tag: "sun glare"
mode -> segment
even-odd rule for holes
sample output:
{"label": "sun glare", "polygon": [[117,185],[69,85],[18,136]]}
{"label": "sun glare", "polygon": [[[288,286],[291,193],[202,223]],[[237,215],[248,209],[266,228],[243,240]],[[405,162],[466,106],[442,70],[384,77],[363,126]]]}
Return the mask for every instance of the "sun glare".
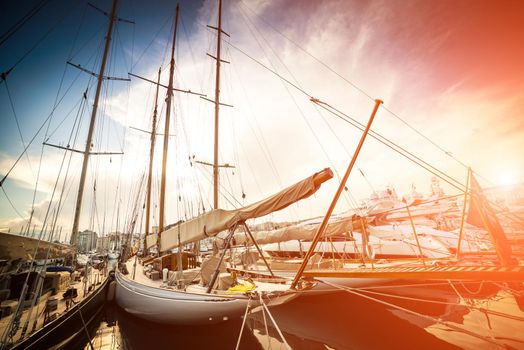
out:
{"label": "sun glare", "polygon": [[506,169],[502,170],[498,173],[496,181],[497,181],[497,185],[503,186],[515,184],[516,182],[516,177],[514,172],[510,170]]}

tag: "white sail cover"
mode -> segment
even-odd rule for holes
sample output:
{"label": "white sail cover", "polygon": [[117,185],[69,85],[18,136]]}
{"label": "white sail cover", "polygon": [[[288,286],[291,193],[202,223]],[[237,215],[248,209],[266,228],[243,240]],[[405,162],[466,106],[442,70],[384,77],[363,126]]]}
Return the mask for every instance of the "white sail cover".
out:
{"label": "white sail cover", "polygon": [[[334,176],[332,172],[328,167],[322,171],[315,174],[285,189],[270,197],[245,207],[234,210],[230,210],[216,209],[195,218],[172,227],[161,233],[160,244],[160,250],[165,251],[181,245],[201,240],[217,234],[249,219],[261,217],[284,208],[302,199],[309,197],[319,189],[321,184]],[[147,247],[151,247],[156,243],[157,234],[147,236]]]}
{"label": "white sail cover", "polygon": [[[317,218],[274,230],[265,231],[259,231],[251,232],[257,244],[264,244],[275,243],[293,240],[311,240],[317,231],[322,221],[322,218]],[[349,216],[348,217],[338,218],[328,224],[324,233],[323,237],[338,235],[353,231],[354,226],[353,217]],[[234,236],[236,244],[252,243],[245,232],[236,232]],[[356,226],[359,228],[360,224]]]}

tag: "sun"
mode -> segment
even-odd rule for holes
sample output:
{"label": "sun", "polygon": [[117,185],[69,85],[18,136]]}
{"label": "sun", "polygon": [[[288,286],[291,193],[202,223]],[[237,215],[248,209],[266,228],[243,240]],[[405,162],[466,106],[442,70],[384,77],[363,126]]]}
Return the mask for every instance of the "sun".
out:
{"label": "sun", "polygon": [[516,183],[516,177],[515,172],[507,169],[499,171],[496,179],[497,185],[503,186],[512,185]]}

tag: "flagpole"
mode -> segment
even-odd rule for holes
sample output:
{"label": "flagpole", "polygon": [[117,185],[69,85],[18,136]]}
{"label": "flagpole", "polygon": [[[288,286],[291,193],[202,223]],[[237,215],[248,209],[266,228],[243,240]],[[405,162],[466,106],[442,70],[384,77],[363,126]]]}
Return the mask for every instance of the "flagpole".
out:
{"label": "flagpole", "polygon": [[410,211],[409,206],[406,202],[406,209],[410,222],[413,232],[414,237],[416,241],[420,256],[420,258],[424,266],[425,268],[426,266],[426,264],[422,250],[419,240],[416,230],[414,222]]}
{"label": "flagpole", "polygon": [[[512,251],[504,232],[493,210],[484,195],[480,186],[474,177],[471,171],[471,187],[472,191],[471,195],[471,199],[480,217],[482,224],[489,234],[491,238],[501,265],[506,267],[511,266],[515,266],[518,262],[512,258]],[[470,206],[470,212],[468,215],[468,220],[472,220],[469,214],[471,214],[471,204]]]}
{"label": "flagpole", "polygon": [[463,237],[463,228],[465,220],[465,217],[467,202],[468,193],[471,174],[471,168],[468,167],[467,178],[466,183],[466,187],[464,195],[464,200],[462,214],[458,241],[457,246],[456,257],[459,258],[461,246],[461,242]]}

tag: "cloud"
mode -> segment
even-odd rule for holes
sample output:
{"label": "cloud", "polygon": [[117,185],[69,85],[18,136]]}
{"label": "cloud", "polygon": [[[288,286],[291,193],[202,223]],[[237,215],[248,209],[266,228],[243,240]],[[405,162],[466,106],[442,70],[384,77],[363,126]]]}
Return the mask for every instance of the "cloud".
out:
{"label": "cloud", "polygon": [[[40,157],[36,155],[28,155],[27,159],[24,156],[9,175],[8,180],[15,182],[21,187],[27,189],[34,190],[38,169],[40,162]],[[49,153],[45,154],[42,160],[42,165],[40,169],[39,184],[38,188],[39,192],[47,193],[51,193],[55,183],[59,168],[55,165],[61,163],[63,155],[62,150],[60,153],[52,151]],[[0,169],[10,169],[15,162],[16,158],[5,153],[0,153]],[[48,165],[53,163],[53,166]]]}
{"label": "cloud", "polygon": [[25,233],[29,232],[29,236],[38,237],[42,228],[44,220],[45,214],[49,205],[49,200],[43,200],[43,201],[36,203],[34,207],[34,214],[31,220],[31,225],[28,229],[29,220],[31,215],[30,210],[24,211],[23,218],[18,217],[16,218],[0,221],[0,227],[8,227],[11,231],[16,233],[21,232]]}
{"label": "cloud", "polygon": [[[466,169],[407,126],[405,122],[459,159],[488,176],[499,162],[505,167],[514,167],[516,173],[524,174],[524,166],[518,152],[524,145],[522,134],[523,88],[506,75],[495,81],[482,74],[483,65],[471,59],[491,54],[473,40],[482,17],[462,22],[467,6],[462,4],[456,14],[449,2],[434,4],[416,2],[307,1],[301,2],[253,0],[239,2],[225,8],[224,28],[231,36],[223,46],[223,58],[232,64],[222,64],[221,101],[235,106],[220,108],[219,162],[236,165],[235,169],[221,169],[222,205],[229,208],[230,191],[241,203],[253,202],[327,166],[343,174],[361,135],[360,131],[313,104],[308,97],[249,58],[246,53],[309,94],[341,110],[362,123],[366,123],[376,98],[381,98],[394,115],[381,108],[371,128],[458,179],[464,179]],[[187,210],[196,213],[203,203],[209,210],[212,183],[210,168],[193,161],[213,162],[214,105],[195,96],[175,93],[170,143],[168,173],[168,222],[174,221]],[[150,130],[154,91],[153,85],[133,78],[129,88],[120,90],[110,98],[105,112],[125,133],[124,157],[91,159],[92,166],[102,177],[97,196],[99,216],[120,211],[131,215],[131,205],[138,196],[138,185],[146,169],[149,152],[149,135],[128,128],[129,126]],[[210,100],[214,98],[215,61],[205,54],[215,55],[216,31],[197,25],[188,40],[182,40],[177,47],[175,86],[205,93]],[[392,183],[400,194],[410,191],[412,182],[421,190],[428,188],[431,175],[368,137],[357,163],[375,188]],[[299,204],[280,217],[297,219],[321,214],[329,202],[337,184],[334,180],[305,204]],[[154,80],[164,49],[157,49],[164,40],[158,39],[154,49],[142,58],[138,74]],[[366,197],[371,190],[360,174],[355,171],[348,186],[356,199]],[[197,13],[197,22],[214,25],[216,18],[214,1],[206,1]],[[155,152],[154,199],[158,202],[158,180],[163,139],[159,135]],[[165,89],[161,88],[158,132],[163,133],[165,119]],[[24,168],[12,177],[30,189],[31,178]],[[56,168],[48,168],[42,188],[49,193]],[[167,85],[168,68],[164,67],[162,82]],[[96,222],[85,215],[84,224]],[[343,202],[338,209],[345,210],[349,205]],[[505,61],[489,64],[504,67]],[[2,170],[8,164],[0,158]],[[120,194],[113,196],[118,183]],[[93,198],[87,194],[85,204]],[[96,225],[102,227],[100,216]]]}
{"label": "cloud", "polygon": [[[433,69],[436,60],[426,58],[439,55],[456,33],[438,21],[423,22],[432,10],[410,5],[397,11],[385,2],[376,2],[367,7],[345,2],[305,2],[301,7],[285,2],[252,1],[233,9],[226,9],[238,20],[225,22],[233,44],[291,81],[315,96],[349,113],[362,122],[366,121],[373,103],[310,56],[269,27],[267,23],[254,16],[253,11],[303,48],[335,69],[371,95],[382,98],[408,122],[446,148],[467,151],[458,153],[470,159],[474,150],[463,143],[472,119],[482,111],[483,116],[475,125],[491,122],[497,113],[508,112],[515,106],[506,97],[486,99],[487,91],[476,91],[466,84],[468,76],[455,78],[444,86]],[[255,199],[325,165],[335,166],[342,172],[360,134],[323,111],[321,116],[308,99],[286,83],[279,82],[273,75],[232,47],[225,46],[226,59],[231,59],[231,65],[222,65],[222,101],[236,105],[233,110],[221,108],[221,161],[238,160],[248,193],[260,193]],[[205,106],[189,107],[196,102],[184,100],[180,112],[195,112],[181,115],[184,125],[189,149],[207,161],[211,159],[212,135],[212,109]],[[425,140],[387,113],[381,113],[373,127],[400,144],[440,162],[442,156]],[[365,169],[379,167],[395,169],[395,173],[407,171],[414,180],[431,177],[404,161],[400,161],[387,150],[370,141],[365,145],[376,153],[365,153],[370,158],[358,160]],[[195,61],[182,54],[178,67],[184,78],[204,68],[201,76],[214,77],[213,62],[202,55]],[[201,28],[192,39],[193,47],[204,46],[213,53],[214,32]],[[404,179],[406,175],[391,174],[390,178],[378,177],[376,181],[381,184]],[[421,20],[403,23],[414,11],[422,11]],[[457,175],[460,171],[451,161],[441,166]],[[208,10],[200,12],[199,22],[208,23],[210,15]],[[213,95],[213,79],[202,87],[209,96]],[[234,135],[223,130],[232,126],[236,129]],[[357,191],[362,197],[368,190],[363,190]],[[399,170],[395,164],[403,164]]]}

